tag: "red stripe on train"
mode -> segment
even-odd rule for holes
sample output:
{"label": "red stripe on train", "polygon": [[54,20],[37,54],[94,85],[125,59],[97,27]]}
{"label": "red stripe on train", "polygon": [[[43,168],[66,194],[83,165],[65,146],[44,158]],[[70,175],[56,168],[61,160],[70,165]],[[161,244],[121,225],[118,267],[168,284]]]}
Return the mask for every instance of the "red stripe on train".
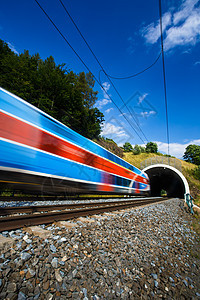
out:
{"label": "red stripe on train", "polygon": [[65,158],[90,166],[94,167],[101,170],[128,178],[128,179],[135,180],[139,181],[143,183],[147,183],[146,179],[141,176],[136,174],[131,171],[127,170],[121,166],[115,164],[107,160],[89,152],[58,137],[56,137],[44,131],[24,122],[0,112],[0,136],[7,139],[39,149],[59,156]]}

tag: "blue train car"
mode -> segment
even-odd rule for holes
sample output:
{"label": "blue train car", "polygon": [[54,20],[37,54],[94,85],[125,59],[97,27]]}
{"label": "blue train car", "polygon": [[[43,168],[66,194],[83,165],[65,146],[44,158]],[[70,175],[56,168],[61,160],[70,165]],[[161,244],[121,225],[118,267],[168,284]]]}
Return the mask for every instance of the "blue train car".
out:
{"label": "blue train car", "polygon": [[148,176],[140,170],[92,141],[82,136],[61,123],[47,114],[18,97],[1,88],[0,90],[0,184],[17,190],[28,191],[47,194],[78,193],[144,194],[148,193],[150,189]]}

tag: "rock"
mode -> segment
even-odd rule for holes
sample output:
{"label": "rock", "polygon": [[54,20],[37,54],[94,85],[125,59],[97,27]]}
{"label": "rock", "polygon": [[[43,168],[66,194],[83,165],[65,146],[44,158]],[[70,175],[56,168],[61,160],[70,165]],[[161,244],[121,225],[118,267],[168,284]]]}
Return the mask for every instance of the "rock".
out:
{"label": "rock", "polygon": [[35,276],[35,274],[36,274],[34,270],[29,268],[27,274],[26,275],[26,279],[29,279]]}
{"label": "rock", "polygon": [[41,227],[37,226],[31,226],[33,227],[28,227],[23,229],[24,231],[30,233],[28,234],[33,234],[34,236],[38,236],[43,239],[45,239],[51,236],[51,231],[42,229]]}
{"label": "rock", "polygon": [[46,297],[47,300],[52,300],[53,298],[53,294],[49,293]]}
{"label": "rock", "polygon": [[64,237],[63,236],[60,240],[60,242],[66,242],[68,240]]}
{"label": "rock", "polygon": [[69,258],[66,256],[65,256],[60,260],[64,262],[68,260]]}
{"label": "rock", "polygon": [[153,274],[152,272],[151,277],[152,275],[153,279],[157,280],[158,277],[157,274]]}
{"label": "rock", "polygon": [[77,218],[76,220],[81,222],[84,223],[89,223],[90,224],[96,222],[94,220],[82,217]]}
{"label": "rock", "polygon": [[51,237],[55,240],[57,240],[61,237],[58,235],[56,236]]}
{"label": "rock", "polygon": [[17,300],[18,297],[17,297],[16,293],[8,293],[6,299],[9,300]]}
{"label": "rock", "polygon": [[72,272],[73,279],[75,276],[76,278],[77,271],[75,268]]}
{"label": "rock", "polygon": [[55,257],[54,257],[51,263],[51,264],[53,268],[57,268],[58,266],[58,259]]}
{"label": "rock", "polygon": [[84,288],[82,290],[85,297],[87,296],[87,290],[88,289]]}
{"label": "rock", "polygon": [[20,291],[18,295],[18,296],[17,300],[26,300],[27,299],[24,293]]}
{"label": "rock", "polygon": [[61,222],[57,222],[56,225],[60,227],[64,227],[70,229],[74,227],[78,227],[78,224],[70,222],[64,221],[59,221]]}
{"label": "rock", "polygon": [[17,289],[16,283],[12,282],[13,283],[9,283],[7,287],[7,291],[8,293],[12,293],[16,291]]}
{"label": "rock", "polygon": [[13,238],[6,237],[2,235],[0,235],[0,250],[4,250],[5,251],[9,249],[13,246],[14,242],[15,242]]}
{"label": "rock", "polygon": [[21,259],[22,261],[26,261],[30,259],[31,258],[31,254],[27,253],[28,252],[25,252],[21,253]]}
{"label": "rock", "polygon": [[58,282],[62,282],[62,278],[58,269],[57,271],[56,269],[55,274],[56,279]]}
{"label": "rock", "polygon": [[51,282],[47,281],[43,283],[43,288],[44,290],[48,290],[50,285],[50,283]]}
{"label": "rock", "polygon": [[50,249],[54,254],[57,250],[56,247],[54,245],[50,245]]}
{"label": "rock", "polygon": [[187,288],[188,286],[188,282],[185,280],[183,280],[183,284],[184,283]]}

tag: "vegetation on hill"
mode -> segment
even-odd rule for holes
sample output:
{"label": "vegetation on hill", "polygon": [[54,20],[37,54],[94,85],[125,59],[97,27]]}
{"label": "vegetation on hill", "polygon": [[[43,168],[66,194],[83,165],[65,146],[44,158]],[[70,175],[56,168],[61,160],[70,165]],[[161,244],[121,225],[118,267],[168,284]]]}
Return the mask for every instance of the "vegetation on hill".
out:
{"label": "vegetation on hill", "polygon": [[0,40],[0,86],[22,98],[49,114],[82,135],[91,139],[99,137],[101,130],[101,125],[104,120],[103,114],[94,106],[97,99],[97,92],[93,90],[95,82],[91,73],[86,74],[83,72],[77,74],[67,69],[65,64],[57,65],[56,64],[52,55],[43,61],[38,54],[30,55],[28,51],[18,55],[11,50],[6,43]]}
{"label": "vegetation on hill", "polygon": [[116,155],[122,158],[123,156],[123,150],[111,139],[106,138],[102,137],[98,139],[93,140],[100,145]]}
{"label": "vegetation on hill", "polygon": [[194,200],[194,201],[200,208],[200,179],[197,179],[196,176],[196,166],[194,164],[190,164],[186,162],[184,163],[189,165],[187,165],[183,166],[183,174],[186,178],[190,187],[191,195],[193,196]]}
{"label": "vegetation on hill", "polygon": [[157,154],[151,153],[143,153],[136,155],[135,155],[131,152],[126,152],[128,153],[124,153],[124,159],[128,162],[132,164],[136,167],[140,169],[141,167],[141,162],[149,158],[158,156]]}
{"label": "vegetation on hill", "polygon": [[183,157],[186,161],[197,165],[200,165],[200,147],[199,145],[191,144],[186,147],[186,150]]}
{"label": "vegetation on hill", "polygon": [[141,153],[157,153],[158,151],[158,147],[156,143],[152,142],[148,142],[145,147],[141,146],[137,144],[133,147],[129,142],[126,142],[123,146],[123,148],[124,152],[128,152],[133,151],[131,152],[135,155],[137,155]]}

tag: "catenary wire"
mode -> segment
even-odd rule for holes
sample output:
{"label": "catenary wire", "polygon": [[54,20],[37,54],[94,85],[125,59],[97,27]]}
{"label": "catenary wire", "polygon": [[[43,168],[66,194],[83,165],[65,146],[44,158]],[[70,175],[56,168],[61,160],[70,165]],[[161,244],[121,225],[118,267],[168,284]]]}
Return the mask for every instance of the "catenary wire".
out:
{"label": "catenary wire", "polygon": [[[138,128],[143,135],[147,142],[148,140],[146,136],[138,123],[135,117],[128,107],[120,94],[114,84],[110,78],[112,78],[106,72],[104,68],[97,57],[92,49],[85,38],[77,25],[69,12],[64,4],[62,0],[59,0],[60,3],[64,9],[70,19],[76,28],[82,38],[90,51],[94,57],[101,68],[101,69],[107,77],[109,81],[123,103],[123,107],[121,108],[122,110],[125,106],[132,117],[136,124]],[[158,60],[159,56],[157,59]],[[154,64],[156,63],[155,61]]]}
{"label": "catenary wire", "polygon": [[160,24],[161,41],[161,49],[162,57],[163,73],[164,90],[165,102],[166,119],[167,135],[168,151],[168,156],[169,154],[169,125],[168,114],[168,110],[167,93],[166,82],[165,69],[164,52],[163,44],[163,40],[162,23],[162,11],[161,0],[159,0],[159,8]]}
{"label": "catenary wire", "polygon": [[91,71],[90,69],[83,60],[72,46],[67,39],[62,33],[60,30],[47,13],[37,0],[35,0],[35,1],[40,8],[48,19],[49,20],[60,35],[72,50],[82,63],[88,71],[89,72],[91,73],[96,81],[109,98],[119,111],[129,124],[135,132],[141,141],[145,144],[145,142],[135,129],[128,119],[123,113],[121,110],[111,97],[107,92],[105,88],[101,84],[97,78]]}
{"label": "catenary wire", "polygon": [[161,51],[158,56],[154,62],[149,66],[141,71],[132,75],[124,77],[115,77],[110,75],[106,73],[106,75],[110,78],[118,80],[130,79],[135,77],[143,73],[153,67],[157,62],[161,56]]}

